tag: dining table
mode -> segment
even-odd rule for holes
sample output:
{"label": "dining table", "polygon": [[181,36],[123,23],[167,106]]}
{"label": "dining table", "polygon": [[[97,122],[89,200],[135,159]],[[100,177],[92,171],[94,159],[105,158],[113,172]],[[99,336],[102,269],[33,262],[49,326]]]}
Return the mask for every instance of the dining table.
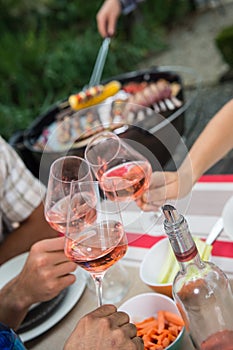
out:
{"label": "dining table", "polygon": [[[205,239],[213,226],[221,216],[224,205],[233,194],[233,175],[203,175],[194,186],[190,194],[185,198],[175,201],[174,204],[187,220],[192,234]],[[130,279],[128,293],[115,305],[118,307],[125,301],[135,295],[153,291],[141,281],[139,272],[141,263],[145,255],[152,246],[165,236],[163,229],[163,220],[162,215],[156,217],[155,213],[144,213],[137,215],[135,207],[125,209],[129,223],[126,225],[126,229],[129,245],[128,250],[121,263],[125,266],[129,273]],[[82,316],[90,312],[97,307],[97,301],[93,292],[90,288],[86,286],[83,291],[81,296],[77,302],[66,315],[48,330],[25,343],[26,349],[43,350],[58,350],[62,349],[66,340]],[[212,254],[212,261],[219,266],[228,276],[233,290],[233,240],[225,233],[224,229],[213,245]],[[185,333],[179,350],[193,350],[194,348],[187,333]],[[143,218],[143,225],[135,223],[135,217],[139,218]]]}

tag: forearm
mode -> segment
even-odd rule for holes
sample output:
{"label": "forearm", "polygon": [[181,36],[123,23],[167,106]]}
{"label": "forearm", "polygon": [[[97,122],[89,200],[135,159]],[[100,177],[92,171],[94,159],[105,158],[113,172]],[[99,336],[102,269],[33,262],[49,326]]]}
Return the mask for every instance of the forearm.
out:
{"label": "forearm", "polygon": [[28,308],[25,298],[24,300],[24,295],[21,295],[21,290],[18,286],[18,281],[16,277],[0,290],[0,322],[1,322],[16,330],[19,326],[25,317],[28,310]]}
{"label": "forearm", "polygon": [[0,265],[11,258],[15,256],[30,250],[31,246],[36,242],[43,239],[57,237],[57,232],[50,228],[44,217],[44,208],[42,202],[33,212],[28,219],[25,220],[18,228],[8,235],[5,239],[0,245]]}
{"label": "forearm", "polygon": [[195,184],[195,183],[203,173],[204,173],[212,166],[229,152],[233,147],[233,100],[231,100],[212,118],[193,145],[190,151],[188,157],[184,161],[180,168],[180,171],[186,173],[188,168],[190,169],[190,164],[192,169],[192,183]]}

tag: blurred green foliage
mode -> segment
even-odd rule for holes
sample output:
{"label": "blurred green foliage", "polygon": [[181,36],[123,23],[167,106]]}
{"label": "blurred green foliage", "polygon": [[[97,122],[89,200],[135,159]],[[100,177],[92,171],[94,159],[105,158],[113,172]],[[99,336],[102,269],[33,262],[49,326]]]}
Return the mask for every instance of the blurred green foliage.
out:
{"label": "blurred green foliage", "polygon": [[215,40],[216,45],[220,52],[224,60],[229,66],[232,70],[233,68],[233,25],[226,27],[221,30],[216,37]]}
{"label": "blurred green foliage", "polygon": [[[96,14],[104,0],[87,1],[77,0],[0,0],[0,28],[1,32],[0,41],[1,52],[0,67],[0,78],[2,83],[0,87],[0,121],[1,135],[8,139],[16,130],[27,128],[36,117],[47,109],[52,104],[67,97],[71,93],[80,90],[89,80],[102,39],[99,34],[96,27]],[[136,70],[139,63],[150,54],[160,51],[166,47],[165,33],[167,28],[181,19],[189,10],[186,0],[147,0],[139,6],[135,12],[126,17],[120,16],[116,37],[112,40],[102,79],[129,71]]]}

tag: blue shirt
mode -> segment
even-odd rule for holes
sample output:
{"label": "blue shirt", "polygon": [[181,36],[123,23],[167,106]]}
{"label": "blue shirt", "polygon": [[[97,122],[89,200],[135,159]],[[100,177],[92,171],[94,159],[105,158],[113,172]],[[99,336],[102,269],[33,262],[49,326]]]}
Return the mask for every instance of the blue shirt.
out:
{"label": "blue shirt", "polygon": [[19,337],[12,329],[1,323],[0,324],[0,349],[3,350],[26,350],[26,349],[23,343]]}

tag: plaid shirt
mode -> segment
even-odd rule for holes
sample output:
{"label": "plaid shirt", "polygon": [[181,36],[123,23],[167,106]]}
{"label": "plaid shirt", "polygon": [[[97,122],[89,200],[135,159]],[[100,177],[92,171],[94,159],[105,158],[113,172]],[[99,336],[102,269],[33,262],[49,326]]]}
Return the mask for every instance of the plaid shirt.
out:
{"label": "plaid shirt", "polygon": [[21,159],[12,147],[0,136],[0,242],[3,238],[4,230],[4,225],[11,231],[19,223],[26,219],[41,202],[45,195],[46,188],[36,179],[26,167]]}

